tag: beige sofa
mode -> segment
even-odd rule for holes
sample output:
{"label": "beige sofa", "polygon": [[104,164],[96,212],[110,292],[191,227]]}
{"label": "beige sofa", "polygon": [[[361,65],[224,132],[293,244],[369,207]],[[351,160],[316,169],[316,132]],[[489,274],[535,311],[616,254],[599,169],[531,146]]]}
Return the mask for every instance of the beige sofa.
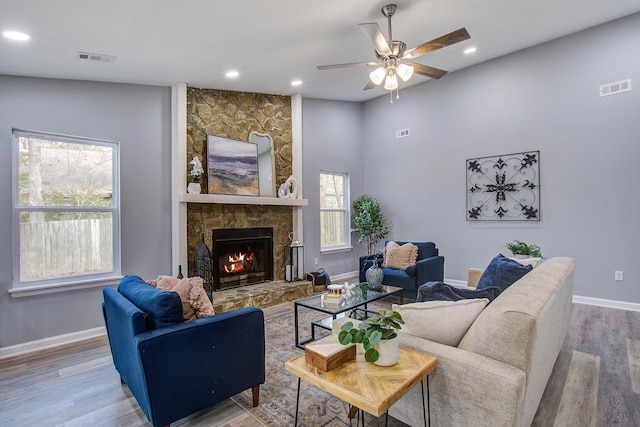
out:
{"label": "beige sofa", "polygon": [[[400,345],[437,357],[438,366],[428,379],[430,425],[435,427],[446,426],[530,426],[568,330],[572,311],[573,280],[575,264],[572,258],[553,258],[543,262],[512,285],[483,310],[466,333],[457,347],[444,345],[411,335],[400,333]],[[389,414],[412,426],[424,426],[420,386],[417,385],[391,408]]]}

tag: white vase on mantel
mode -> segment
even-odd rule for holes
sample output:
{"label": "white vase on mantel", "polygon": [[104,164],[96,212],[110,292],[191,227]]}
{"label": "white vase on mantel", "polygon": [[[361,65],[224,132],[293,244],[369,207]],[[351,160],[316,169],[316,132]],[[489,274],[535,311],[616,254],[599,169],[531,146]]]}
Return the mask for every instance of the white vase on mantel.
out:
{"label": "white vase on mantel", "polygon": [[193,183],[189,183],[187,188],[187,192],[191,194],[200,194],[201,192],[201,186],[199,182],[191,182]]}
{"label": "white vase on mantel", "polygon": [[399,358],[399,353],[398,338],[396,334],[396,337],[389,339],[383,339],[378,342],[374,347],[379,353],[379,359],[373,363],[379,366],[393,366],[398,362]]}

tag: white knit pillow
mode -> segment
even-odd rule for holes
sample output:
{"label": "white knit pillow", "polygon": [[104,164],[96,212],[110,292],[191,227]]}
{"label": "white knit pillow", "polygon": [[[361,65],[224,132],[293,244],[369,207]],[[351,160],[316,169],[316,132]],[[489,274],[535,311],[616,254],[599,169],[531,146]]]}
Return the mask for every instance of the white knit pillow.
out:
{"label": "white knit pillow", "polygon": [[433,301],[412,303],[403,305],[392,304],[392,309],[400,313],[405,323],[399,331],[446,345],[457,346],[477,317],[490,301],[486,299],[468,299],[456,301]]}

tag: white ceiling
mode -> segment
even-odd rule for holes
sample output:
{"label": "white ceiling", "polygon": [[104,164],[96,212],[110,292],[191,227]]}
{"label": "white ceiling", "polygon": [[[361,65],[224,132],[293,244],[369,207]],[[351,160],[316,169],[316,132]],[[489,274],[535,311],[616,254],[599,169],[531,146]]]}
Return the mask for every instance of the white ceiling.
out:
{"label": "white ceiling", "polygon": [[[232,0],[227,2],[204,0],[0,0],[0,31],[14,29],[29,33],[33,39],[27,42],[16,42],[0,37],[0,74],[132,83],[168,86],[180,82],[196,87],[287,95],[298,92],[307,97],[341,100],[361,101],[384,95],[384,88],[362,91],[373,66],[319,71],[317,65],[376,60],[373,48],[356,24],[366,22],[377,22],[386,36],[387,24],[379,9],[391,1],[355,0]],[[640,11],[640,0],[396,0],[398,7],[392,22],[394,39],[404,41],[409,48],[463,27],[470,33],[471,39],[420,57],[414,61],[451,72]],[[113,63],[76,60],[77,51],[117,56]],[[416,74],[404,87],[430,80]],[[225,71],[238,70],[241,76],[232,80],[225,78]],[[472,56],[461,52],[472,45],[479,49]],[[289,84],[294,79],[301,79],[304,83],[296,89]]]}

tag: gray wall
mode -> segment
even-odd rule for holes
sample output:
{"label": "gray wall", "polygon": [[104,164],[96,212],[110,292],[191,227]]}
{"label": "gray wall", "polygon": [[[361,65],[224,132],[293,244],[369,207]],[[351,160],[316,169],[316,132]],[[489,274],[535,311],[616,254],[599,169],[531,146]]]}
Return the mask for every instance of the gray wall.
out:
{"label": "gray wall", "polygon": [[[498,253],[510,254],[504,245],[516,238],[541,245],[545,257],[570,256],[577,260],[575,295],[640,303],[640,266],[635,248],[640,240],[638,185],[640,174],[640,56],[635,54],[640,36],[640,13],[601,26],[447,75],[443,79],[400,90],[401,99],[390,105],[388,95],[365,103],[363,128],[364,190],[377,198],[390,213],[393,224],[392,237],[399,240],[431,240],[437,243],[445,257],[445,277],[466,281],[467,267],[483,267]],[[541,199],[541,222],[530,223],[469,222],[465,220],[465,159],[540,149]],[[632,78],[634,91],[599,98],[599,85]],[[411,137],[395,140],[395,129],[411,128]],[[614,270],[624,270],[624,282],[614,282]]]}
{"label": "gray wall", "polygon": [[122,274],[137,274],[146,279],[171,273],[170,100],[170,88],[116,84],[17,77],[0,75],[0,348],[39,339],[103,326],[100,304],[102,300],[101,287],[28,297],[15,298],[8,294],[12,279],[12,268],[11,129],[16,128],[120,141],[122,260]]}
{"label": "gray wall", "polygon": [[[342,102],[303,98],[303,125],[303,176],[304,196],[310,203],[303,209],[304,223],[305,271],[314,271],[321,267],[326,269],[331,276],[357,270],[358,256],[366,253],[366,246],[358,247],[356,233],[352,234],[353,250],[320,254],[319,174],[321,170],[350,174],[351,193],[352,197],[358,197],[363,192],[363,170],[361,142],[362,134],[362,103]],[[314,258],[318,258],[318,265],[314,265]]]}

